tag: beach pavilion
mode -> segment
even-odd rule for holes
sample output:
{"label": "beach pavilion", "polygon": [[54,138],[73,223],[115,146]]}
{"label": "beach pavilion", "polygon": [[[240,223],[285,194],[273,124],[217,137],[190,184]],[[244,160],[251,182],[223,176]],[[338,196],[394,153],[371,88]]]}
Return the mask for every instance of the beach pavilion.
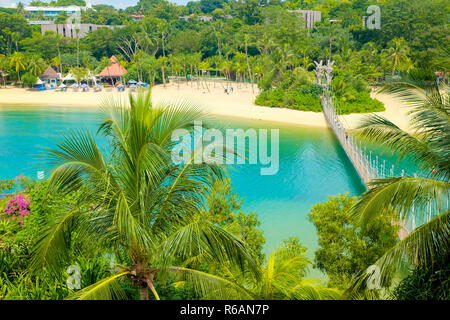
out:
{"label": "beach pavilion", "polygon": [[104,68],[97,77],[103,82],[110,82],[113,86],[116,82],[121,81],[121,78],[129,72],[124,68],[124,67],[119,64],[119,62],[115,56],[113,55],[110,59],[110,65]]}
{"label": "beach pavilion", "polygon": [[58,83],[58,80],[60,76],[50,65],[41,76],[38,77],[43,81],[45,87],[54,88],[56,88]]}
{"label": "beach pavilion", "polygon": [[66,82],[67,85],[70,81],[76,82],[76,78],[72,75],[73,74],[69,72],[67,75],[62,78],[62,82]]}

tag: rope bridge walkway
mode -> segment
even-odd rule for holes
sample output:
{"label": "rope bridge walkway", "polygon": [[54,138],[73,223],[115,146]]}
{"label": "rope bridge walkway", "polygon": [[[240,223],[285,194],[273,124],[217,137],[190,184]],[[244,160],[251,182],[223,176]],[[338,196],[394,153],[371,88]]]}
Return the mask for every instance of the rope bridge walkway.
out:
{"label": "rope bridge walkway", "polygon": [[[321,85],[324,93],[321,99],[321,103],[324,115],[329,126],[335,134],[340,144],[344,150],[365,186],[367,187],[369,182],[374,179],[383,178],[390,176],[403,176],[406,174],[413,176],[417,176],[417,174],[406,173],[404,169],[396,167],[393,163],[389,163],[386,159],[372,154],[372,151],[366,152],[366,146],[362,147],[361,142],[355,139],[355,137],[349,134],[339,117],[339,113],[333,103],[333,97],[331,85],[333,66],[334,62],[328,60],[327,64],[323,65],[321,60],[320,63],[315,62],[316,66],[316,72],[317,84]],[[325,84],[322,79],[325,74]]]}

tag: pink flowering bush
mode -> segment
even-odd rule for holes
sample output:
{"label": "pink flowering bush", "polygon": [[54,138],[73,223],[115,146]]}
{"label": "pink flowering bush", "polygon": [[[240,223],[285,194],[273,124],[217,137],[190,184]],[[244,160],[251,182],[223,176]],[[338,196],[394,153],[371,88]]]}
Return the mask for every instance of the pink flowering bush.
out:
{"label": "pink flowering bush", "polygon": [[16,220],[23,228],[24,218],[24,217],[29,215],[30,213],[29,208],[30,202],[28,198],[23,195],[17,195],[7,200],[6,206],[4,207],[4,211],[10,216]]}

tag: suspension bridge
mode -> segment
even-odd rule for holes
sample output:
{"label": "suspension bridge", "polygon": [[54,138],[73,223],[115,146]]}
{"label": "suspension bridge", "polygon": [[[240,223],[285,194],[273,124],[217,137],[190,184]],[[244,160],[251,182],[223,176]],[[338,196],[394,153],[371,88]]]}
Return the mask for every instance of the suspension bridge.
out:
{"label": "suspension bridge", "polygon": [[[401,176],[405,176],[405,170],[400,168],[396,168],[394,164],[387,163],[386,160],[372,153],[371,151],[367,152],[365,147],[362,146],[361,141],[357,140],[345,127],[339,116],[338,108],[334,104],[334,99],[331,88],[332,71],[334,62],[328,60],[327,64],[323,65],[321,60],[320,63],[315,62],[316,66],[316,73],[317,83],[323,87],[323,94],[321,98],[321,104],[325,118],[329,126],[333,131],[339,142],[365,186],[369,188],[369,183],[374,179],[397,175]],[[325,84],[322,80],[325,73]]]}

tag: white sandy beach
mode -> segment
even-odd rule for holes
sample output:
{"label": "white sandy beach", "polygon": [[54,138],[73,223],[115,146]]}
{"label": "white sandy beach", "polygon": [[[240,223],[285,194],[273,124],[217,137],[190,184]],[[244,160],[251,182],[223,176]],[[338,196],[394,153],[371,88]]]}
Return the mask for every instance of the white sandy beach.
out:
{"label": "white sandy beach", "polygon": [[[213,115],[279,122],[302,125],[322,127],[328,126],[322,113],[308,112],[279,108],[274,108],[258,106],[253,103],[258,91],[255,84],[254,93],[250,84],[237,87],[234,83],[234,93],[225,94],[222,84],[208,83],[209,91],[201,86],[198,90],[196,83],[176,85],[172,83],[165,86],[159,84],[152,89],[152,102],[188,100],[202,110]],[[7,105],[54,105],[96,108],[105,97],[118,97],[127,99],[128,91],[118,93],[116,90],[109,92],[104,91],[100,92],[74,92],[69,88],[67,92],[45,91],[33,91],[17,88],[1,88],[0,93],[0,104]],[[389,95],[372,93],[372,96],[385,103],[386,111],[377,113],[392,121],[403,129],[407,129],[407,118],[406,114],[409,108],[399,100]],[[350,129],[355,127],[365,114],[353,114],[342,116],[344,125]]]}

